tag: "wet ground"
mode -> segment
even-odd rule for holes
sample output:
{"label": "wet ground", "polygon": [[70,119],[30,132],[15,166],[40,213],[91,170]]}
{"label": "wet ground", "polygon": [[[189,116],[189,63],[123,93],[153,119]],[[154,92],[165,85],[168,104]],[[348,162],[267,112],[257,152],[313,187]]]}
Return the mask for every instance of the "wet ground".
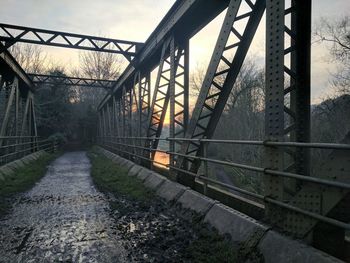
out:
{"label": "wet ground", "polygon": [[50,165],[46,175],[29,191],[17,197],[9,214],[0,220],[0,262],[140,262],[228,262],[218,258],[221,254],[215,254],[215,246],[221,249],[227,245],[222,243],[222,238],[212,234],[205,225],[198,223],[199,218],[159,199],[155,198],[148,202],[139,202],[131,199],[126,196],[113,196],[108,193],[101,193],[95,186],[90,175],[90,162],[85,152],[71,152],[65,154],[57,159]]}
{"label": "wet ground", "polygon": [[117,227],[110,215],[109,205],[106,196],[98,191],[93,184],[90,175],[90,163],[85,152],[72,152],[63,155],[52,163],[43,179],[36,184],[30,191],[18,197],[13,206],[13,210],[4,218],[0,222],[0,262],[113,262],[126,262],[126,251],[119,237]]}

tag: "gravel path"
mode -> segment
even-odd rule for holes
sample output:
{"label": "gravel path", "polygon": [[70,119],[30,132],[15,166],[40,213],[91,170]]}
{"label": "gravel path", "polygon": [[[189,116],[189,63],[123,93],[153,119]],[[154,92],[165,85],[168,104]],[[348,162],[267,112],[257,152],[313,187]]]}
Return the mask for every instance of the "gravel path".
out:
{"label": "gravel path", "polygon": [[130,258],[126,259],[127,252],[118,234],[119,232],[109,210],[108,198],[96,189],[90,176],[90,163],[85,152],[72,152],[65,154],[54,161],[49,168],[46,175],[28,192],[19,196],[14,203],[12,211],[0,221],[0,262],[77,262],[130,262]]}

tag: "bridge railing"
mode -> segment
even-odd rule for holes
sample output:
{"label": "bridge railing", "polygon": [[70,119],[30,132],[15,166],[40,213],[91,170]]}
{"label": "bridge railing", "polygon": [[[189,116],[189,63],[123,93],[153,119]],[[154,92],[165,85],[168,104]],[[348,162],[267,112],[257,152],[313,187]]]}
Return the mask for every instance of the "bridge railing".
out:
{"label": "bridge railing", "polygon": [[[212,139],[197,139],[175,138],[158,138],[136,137],[124,137],[106,136],[98,138],[99,144],[103,147],[135,162],[141,164],[148,163],[148,167],[152,169],[154,164],[166,167],[169,171],[174,170],[188,175],[193,177],[198,181],[203,182],[203,193],[207,195],[207,190],[208,186],[213,185],[221,187],[228,190],[232,190],[248,198],[263,204],[272,204],[281,208],[286,209],[313,219],[339,227],[349,231],[350,229],[350,224],[323,215],[319,213],[309,211],[293,205],[288,202],[277,200],[266,195],[257,193],[229,184],[210,178],[209,179],[208,164],[210,163],[232,167],[256,172],[259,176],[270,175],[295,179],[312,184],[316,184],[326,189],[331,188],[348,191],[350,190],[350,183],[310,176],[294,173],[270,169],[266,167],[260,167],[228,161],[220,160],[208,157],[207,152],[209,143],[222,144],[230,144],[253,145],[266,148],[275,147],[289,147],[308,148],[330,150],[341,150],[350,151],[350,144],[320,143],[277,142],[269,141],[226,140]],[[202,144],[204,150],[200,154],[196,156],[151,148],[152,142],[157,140],[160,141],[175,141],[180,142],[189,141]],[[194,173],[184,167],[176,167],[176,161],[177,157],[183,157],[187,159],[200,161],[202,166],[198,173]],[[175,161],[175,165],[154,160],[154,154],[157,152],[168,154],[169,160],[172,155]],[[144,147],[145,142],[149,142],[150,147]]]}
{"label": "bridge railing", "polygon": [[4,165],[8,163],[16,160],[33,153],[39,151],[43,150],[49,152],[55,152],[58,146],[58,141],[53,139],[43,139],[39,137],[35,136],[8,136],[6,137],[0,137],[0,166]]}

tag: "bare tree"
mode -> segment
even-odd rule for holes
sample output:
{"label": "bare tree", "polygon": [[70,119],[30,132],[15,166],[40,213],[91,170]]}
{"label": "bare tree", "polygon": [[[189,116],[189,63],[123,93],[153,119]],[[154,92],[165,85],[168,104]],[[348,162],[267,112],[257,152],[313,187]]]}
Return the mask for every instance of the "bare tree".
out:
{"label": "bare tree", "polygon": [[[243,65],[238,75],[235,83],[232,89],[225,109],[228,110],[234,107],[239,97],[243,94],[248,91],[254,93],[257,99],[254,103],[255,107],[262,109],[264,103],[262,94],[263,95],[264,91],[263,87],[263,71],[257,68],[256,64],[250,59],[247,59]],[[205,70],[203,66],[199,65],[190,76],[190,92],[191,96],[196,97],[199,95],[200,91],[205,75]],[[215,79],[216,82],[221,85],[223,84],[225,76],[221,75],[219,79]],[[214,104],[216,98],[212,98],[212,103]],[[219,67],[219,71],[226,69]],[[217,91],[211,91],[213,94]]]}
{"label": "bare tree", "polygon": [[339,95],[344,94],[350,94],[350,16],[348,15],[332,21],[323,17],[319,22],[316,28],[314,35],[316,42],[323,42],[329,44],[329,48],[332,60],[338,63],[337,71],[332,74],[332,78],[331,83],[334,88]]}
{"label": "bare tree", "polygon": [[[76,76],[92,78],[96,79],[115,80],[119,77],[123,64],[122,58],[119,56],[111,53],[97,52],[85,52],[80,54],[80,68],[71,73]],[[79,88],[79,92],[81,101],[89,103],[94,108],[96,108],[107,92],[106,90],[93,88]]]}
{"label": "bare tree", "polygon": [[[251,59],[247,59],[243,65],[232,88],[229,98],[225,106],[225,110],[221,117],[214,135],[215,138],[230,139],[255,140],[262,140],[264,135],[264,71],[258,67]],[[209,147],[209,154],[211,157],[224,160],[261,166],[262,157],[262,151],[255,146],[223,144],[218,145],[212,144]],[[210,169],[213,176],[226,176],[230,178],[234,184],[254,192],[258,192],[262,191],[259,177],[253,172],[239,170],[241,169],[225,168],[210,164]],[[191,95],[195,97],[199,94],[202,83],[205,76],[203,67],[199,66],[191,75],[190,81],[191,91]],[[219,84],[223,84],[224,78],[216,79]],[[216,102],[213,99],[212,103]],[[217,179],[222,180],[218,177]]]}
{"label": "bare tree", "polygon": [[10,52],[25,71],[31,73],[42,73],[46,70],[45,66],[47,61],[47,54],[43,51],[41,47],[36,45],[21,44],[17,44],[10,47]]}
{"label": "bare tree", "polygon": [[122,66],[122,59],[121,57],[111,53],[97,52],[85,52],[80,55],[80,70],[84,76],[91,78],[102,79],[108,79],[115,80],[120,74]]}

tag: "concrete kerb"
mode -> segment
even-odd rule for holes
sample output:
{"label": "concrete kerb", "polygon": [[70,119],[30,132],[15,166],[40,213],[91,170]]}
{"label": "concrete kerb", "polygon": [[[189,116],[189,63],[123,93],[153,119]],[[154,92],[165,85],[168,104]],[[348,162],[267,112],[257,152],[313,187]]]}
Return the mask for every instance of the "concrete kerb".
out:
{"label": "concrete kerb", "polygon": [[146,179],[145,178],[144,185],[147,187],[153,190],[157,190],[167,179],[164,177],[156,173],[152,172],[150,172]]}
{"label": "concrete kerb", "polygon": [[134,165],[134,163],[128,160],[126,160],[123,165],[123,166],[128,172]]}
{"label": "concrete kerb", "polygon": [[231,241],[241,243],[249,239],[254,235],[260,234],[262,236],[268,229],[268,227],[263,225],[257,221],[244,214],[237,211],[220,203],[217,203],[207,212],[203,221],[208,223],[212,226],[217,229],[220,234],[229,234],[231,237]]}
{"label": "concrete kerb", "polygon": [[176,201],[185,191],[189,189],[189,187],[186,187],[180,184],[173,182],[169,180],[166,180],[158,189],[156,193],[156,194],[164,199],[169,202]]}
{"label": "concrete kerb", "polygon": [[24,157],[21,159],[25,159],[25,160],[30,162],[33,161],[33,157],[30,155]]}
{"label": "concrete kerb", "polygon": [[31,162],[28,158],[24,157],[23,159],[22,157],[22,162],[26,165],[30,163]]}
{"label": "concrete kerb", "polygon": [[293,240],[274,231],[270,230],[260,241],[258,247],[264,258],[265,262],[274,262],[297,263],[301,262],[306,263],[339,263],[344,262],[316,249],[306,245],[296,240]]}
{"label": "concrete kerb", "polygon": [[134,163],[124,158],[119,156],[116,154],[102,148],[101,147],[102,154],[124,168],[128,171],[133,167]]}
{"label": "concrete kerb", "polygon": [[132,166],[128,173],[129,176],[137,176],[137,175],[140,171],[142,168],[142,167],[136,164],[134,164],[133,167]]}
{"label": "concrete kerb", "polygon": [[4,165],[5,166],[0,167],[0,173],[3,177],[3,179],[7,176],[8,176],[15,173],[16,169],[18,169],[25,166],[26,165],[31,164],[29,163],[38,159],[38,158],[46,153],[45,151],[38,151],[40,152],[33,153],[20,159],[14,161]]}
{"label": "concrete kerb", "polygon": [[152,172],[151,170],[144,168],[142,168],[137,175],[137,178],[141,180],[143,183],[147,178]]}
{"label": "concrete kerb", "polygon": [[115,155],[112,157],[112,161],[118,164],[121,162],[121,158],[117,155]]}
{"label": "concrete kerb", "polygon": [[25,165],[24,161],[23,163],[23,158],[15,161],[17,162],[16,163],[18,167],[21,167]]}
{"label": "concrete kerb", "polygon": [[18,169],[19,167],[19,166],[17,161],[13,161],[13,162],[8,163],[6,166],[11,169],[14,170]]}
{"label": "concrete kerb", "polygon": [[124,166],[127,162],[129,160],[123,159],[125,158],[120,157],[118,161],[118,163],[120,166]]}
{"label": "concrete kerb", "polygon": [[217,201],[215,201],[195,191],[191,190],[186,190],[180,197],[177,201],[177,203],[181,205],[183,208],[192,210],[203,216],[209,211],[213,205],[217,203]]}
{"label": "concrete kerb", "polygon": [[127,160],[121,157],[120,156],[117,160],[117,164],[121,166],[125,165],[124,164]]}
{"label": "concrete kerb", "polygon": [[[170,201],[174,200],[184,208],[192,210],[204,216],[204,221],[214,227],[221,234],[230,234],[232,242],[246,244],[252,242],[251,240],[255,239],[253,243],[259,249],[263,256],[266,263],[272,262],[303,263],[312,263],[316,262],[325,263],[341,263],[341,261],[316,249],[278,233],[270,229],[266,226],[244,214],[237,211],[209,198],[201,194],[169,180],[162,176],[150,170],[141,167],[137,174],[137,178],[144,181],[144,185],[149,188],[156,190],[156,194],[166,200]],[[134,164],[133,167],[138,166]]]}
{"label": "concrete kerb", "polygon": [[14,170],[13,170],[9,167],[5,165],[6,166],[0,167],[1,172],[5,177],[14,173]]}

